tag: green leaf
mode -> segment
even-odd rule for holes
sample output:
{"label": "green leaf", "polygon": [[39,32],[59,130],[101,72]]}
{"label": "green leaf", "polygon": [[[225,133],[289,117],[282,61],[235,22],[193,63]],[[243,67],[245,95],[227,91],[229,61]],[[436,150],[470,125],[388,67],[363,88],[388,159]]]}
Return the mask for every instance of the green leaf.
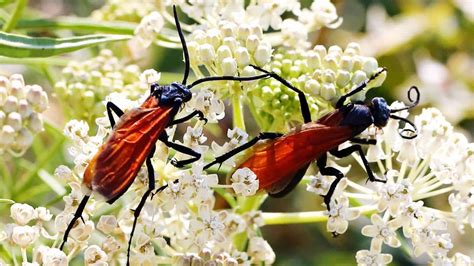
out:
{"label": "green leaf", "polygon": [[67,38],[53,39],[55,38],[31,37],[0,32],[0,55],[8,57],[14,57],[18,58],[27,57],[47,57],[71,52],[85,48],[95,46],[102,43],[121,41],[130,39],[133,36],[127,35],[111,35],[103,34],[79,36]]}

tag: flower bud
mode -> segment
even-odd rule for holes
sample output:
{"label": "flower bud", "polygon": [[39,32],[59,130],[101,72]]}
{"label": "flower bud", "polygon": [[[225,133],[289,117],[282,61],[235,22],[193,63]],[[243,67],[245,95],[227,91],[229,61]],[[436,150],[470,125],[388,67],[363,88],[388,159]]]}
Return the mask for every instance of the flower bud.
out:
{"label": "flower bud", "polygon": [[363,62],[362,70],[368,75],[366,76],[371,76],[377,69],[378,68],[378,64],[376,59],[371,57],[367,57]]}
{"label": "flower bud", "polygon": [[246,40],[251,33],[251,29],[249,25],[247,24],[241,24],[238,29],[237,38],[240,40]]}
{"label": "flower bud", "polygon": [[215,52],[213,46],[212,46],[209,44],[204,44],[199,47],[199,51],[200,61],[204,64],[212,64],[215,58]]}
{"label": "flower bud", "polygon": [[209,29],[206,34],[207,36],[206,40],[208,44],[211,44],[215,50],[216,49],[219,47],[221,38],[219,30],[212,28],[214,29]]}
{"label": "flower bud", "polygon": [[309,79],[305,84],[305,91],[310,93],[311,95],[315,96],[319,96],[321,91],[321,86],[319,82],[313,79]]}
{"label": "flower bud", "polygon": [[351,79],[349,71],[339,70],[337,74],[336,80],[336,84],[339,88],[343,88],[349,83]]}
{"label": "flower bud", "polygon": [[324,58],[324,65],[325,67],[334,71],[337,71],[339,67],[338,65],[337,58],[334,56],[330,54]]}
{"label": "flower bud", "polygon": [[21,150],[25,149],[30,146],[33,142],[33,136],[31,132],[27,129],[26,128],[22,128],[19,132],[16,139],[17,144]]}
{"label": "flower bud", "polygon": [[31,129],[31,131],[35,133],[43,130],[43,122],[41,116],[36,113],[32,113],[28,119],[27,124],[29,129]]}
{"label": "flower bud", "polygon": [[235,59],[231,57],[228,57],[224,59],[221,64],[221,68],[223,75],[234,76],[237,72],[237,63]]}
{"label": "flower bud", "polygon": [[0,145],[8,146],[9,145],[13,143],[15,136],[15,130],[9,125],[4,125],[1,130],[0,133]]}
{"label": "flower bud", "polygon": [[248,36],[248,37],[245,44],[247,49],[252,53],[256,50],[260,43],[260,38],[259,40],[258,36],[251,34],[253,35]]}
{"label": "flower bud", "polygon": [[270,45],[262,43],[257,48],[255,52],[254,57],[255,60],[257,65],[262,66],[266,64],[270,61],[272,53],[272,49]]}
{"label": "flower bud", "polygon": [[22,119],[20,114],[16,112],[11,112],[12,113],[8,114],[7,121],[6,123],[9,125],[16,131],[20,130],[22,127]]}
{"label": "flower bud", "polygon": [[225,58],[234,56],[232,54],[232,53],[231,49],[227,46],[226,45],[222,45],[218,47],[217,52],[217,60],[220,62],[222,62],[224,59]]}
{"label": "flower bud", "polygon": [[0,126],[3,126],[5,122],[6,118],[6,114],[2,111],[0,109]]}
{"label": "flower bud", "polygon": [[[8,96],[7,89],[8,88],[4,87],[0,86],[0,106],[4,104]],[[0,77],[2,77],[1,75]]]}
{"label": "flower bud", "polygon": [[349,72],[352,71],[353,64],[352,59],[350,56],[342,56],[340,62],[339,60],[339,65],[342,70],[349,71]]}
{"label": "flower bud", "polygon": [[308,51],[307,57],[308,61],[308,66],[311,68],[316,69],[321,67],[321,59],[319,55],[319,54],[314,51]]}
{"label": "flower bud", "polygon": [[226,21],[224,21],[220,26],[220,31],[222,36],[225,37],[230,37],[234,36],[236,31],[237,31],[237,25],[234,23]]}
{"label": "flower bud", "polygon": [[357,70],[353,75],[352,79],[352,83],[357,86],[366,80],[367,80],[367,76],[363,71],[359,70]]}
{"label": "flower bud", "polygon": [[322,58],[326,57],[327,54],[326,49],[323,45],[317,45],[312,49],[315,51],[319,54],[320,58]]}
{"label": "flower bud", "polygon": [[336,95],[336,89],[334,84],[332,83],[324,83],[321,90],[321,95],[325,100],[329,101],[333,99]]}
{"label": "flower bud", "polygon": [[[351,54],[352,52],[355,56],[356,55],[360,54],[360,45],[358,43],[352,42],[348,44],[345,51],[346,54]],[[348,53],[346,52],[351,51]]]}
{"label": "flower bud", "polygon": [[246,66],[250,64],[250,55],[248,51],[245,47],[238,47],[236,51],[236,58],[237,62],[240,67]]}
{"label": "flower bud", "polygon": [[8,113],[17,111],[18,109],[18,99],[14,96],[10,96],[12,95],[8,96],[4,104],[3,108],[4,112]]}
{"label": "flower bud", "polygon": [[26,117],[30,116],[33,111],[31,106],[26,99],[20,99],[18,103],[18,111],[22,118],[26,118]]}
{"label": "flower bud", "polygon": [[336,75],[334,71],[329,69],[325,69],[323,73],[322,80],[327,83],[333,83],[335,81]]}
{"label": "flower bud", "polygon": [[341,58],[339,57],[341,56],[343,52],[341,48],[339,46],[335,45],[331,46],[330,46],[328,50],[328,55],[331,55],[337,58]]}
{"label": "flower bud", "polygon": [[225,37],[223,40],[223,45],[225,45],[231,49],[231,51],[234,51],[239,45],[237,41],[234,37]]}
{"label": "flower bud", "polygon": [[25,85],[23,77],[21,74],[13,74],[10,78],[10,94],[17,97],[18,98],[23,98],[24,96],[24,89],[23,89]]}

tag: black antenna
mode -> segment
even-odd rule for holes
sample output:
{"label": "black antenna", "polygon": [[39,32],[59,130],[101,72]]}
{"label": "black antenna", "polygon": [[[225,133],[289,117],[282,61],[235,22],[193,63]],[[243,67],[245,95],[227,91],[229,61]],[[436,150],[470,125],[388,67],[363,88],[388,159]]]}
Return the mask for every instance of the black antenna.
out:
{"label": "black antenna", "polygon": [[200,79],[195,81],[190,85],[187,87],[190,89],[195,86],[201,83],[211,81],[224,81],[222,80],[231,81],[251,81],[270,77],[270,75],[265,73],[260,75],[254,76],[245,77],[227,76],[208,77],[202,78]]}
{"label": "black antenna", "polygon": [[[411,86],[408,92],[407,93],[408,98],[411,103],[411,104],[405,107],[397,109],[394,109],[390,110],[390,113],[395,113],[401,111],[410,109],[416,106],[419,102],[420,98],[420,94],[419,89],[415,86]],[[416,94],[416,98],[414,101],[412,98],[412,92],[413,90]]]}
{"label": "black antenna", "polygon": [[[391,113],[390,118],[400,120],[410,125],[413,129],[403,129],[400,131],[399,132],[400,136],[405,139],[413,139],[417,137],[417,132],[418,132],[417,128],[414,124],[414,123],[405,118],[403,118],[399,116],[393,115]],[[408,134],[403,134],[406,132],[408,132]]]}
{"label": "black antenna", "polygon": [[368,79],[361,83],[358,87],[344,95],[340,97],[336,104],[336,108],[341,108],[344,104],[345,100],[349,97],[363,90],[370,82],[374,80],[382,73],[387,71],[387,69],[385,68],[383,68],[374,74]]}
{"label": "black antenna", "polygon": [[177,14],[176,7],[177,6],[173,5],[173,10],[176,26],[180,39],[181,42],[184,55],[185,65],[185,70],[182,83],[184,85],[186,85],[187,79],[189,75],[190,69],[190,62],[189,55],[185,39],[179,21]]}

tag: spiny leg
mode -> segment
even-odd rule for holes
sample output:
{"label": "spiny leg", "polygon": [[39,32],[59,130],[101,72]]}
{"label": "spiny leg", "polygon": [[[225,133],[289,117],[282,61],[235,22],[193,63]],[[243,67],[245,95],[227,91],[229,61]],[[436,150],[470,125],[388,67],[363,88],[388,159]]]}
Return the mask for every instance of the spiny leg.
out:
{"label": "spiny leg", "polygon": [[185,64],[185,70],[182,83],[184,85],[186,85],[187,80],[190,70],[190,63],[189,54],[184,36],[184,35],[181,28],[179,20],[177,15],[176,6],[173,5],[173,12],[176,26],[180,39],[182,46],[184,56]]}
{"label": "spiny leg", "polygon": [[304,123],[308,123],[311,122],[311,115],[308,103],[305,95],[304,92],[303,92],[292,85],[287,81],[275,73],[267,71],[257,66],[253,65],[251,65],[253,68],[258,70],[269,75],[273,78],[280,82],[287,87],[298,94],[300,105],[301,110],[304,121]]}
{"label": "spiny leg", "polygon": [[238,153],[247,149],[251,147],[256,144],[259,140],[272,139],[274,139],[282,136],[283,134],[279,133],[267,132],[263,132],[259,134],[259,135],[248,142],[224,154],[220,156],[216,157],[214,161],[206,165],[203,169],[205,170],[209,168],[213,165],[218,163],[221,164],[225,161]]}
{"label": "spiny leg", "polygon": [[372,171],[360,145],[354,145],[341,150],[339,150],[335,149],[330,151],[331,154],[339,158],[347,157],[348,156],[352,153],[354,152],[358,152],[361,158],[368,176],[368,180],[372,181],[373,182],[380,182],[384,183],[387,181],[385,180],[378,179],[374,176],[373,171]]}
{"label": "spiny leg", "polygon": [[107,102],[106,107],[109,120],[112,128],[115,126],[115,120],[113,116],[112,111],[119,117],[121,117],[124,113],[118,106],[111,102]]}
{"label": "spiny leg", "polygon": [[200,159],[201,155],[201,154],[187,147],[180,144],[175,143],[168,140],[168,136],[165,132],[160,135],[159,140],[161,141],[167,146],[174,149],[175,150],[180,152],[195,157],[193,158],[188,159],[177,161],[179,160],[172,160],[171,162],[174,166],[179,168],[183,167],[188,164],[192,163]]}
{"label": "spiny leg", "polygon": [[140,215],[140,213],[145,204],[147,199],[150,194],[155,188],[155,178],[153,166],[151,160],[153,156],[155,149],[154,147],[146,159],[146,165],[148,172],[148,189],[143,195],[139,203],[134,211],[134,219],[132,229],[129,240],[128,244],[127,253],[127,265],[129,265],[130,259],[130,251],[133,237],[136,227],[137,221]]}
{"label": "spiny leg", "polygon": [[383,68],[374,74],[369,78],[356,87],[355,89],[340,97],[336,104],[336,108],[341,108],[344,104],[345,100],[349,97],[363,90],[370,82],[374,80],[381,74],[387,70],[384,68]]}
{"label": "spiny leg", "polygon": [[74,225],[76,221],[80,218],[82,219],[82,214],[87,203],[90,197],[90,195],[85,195],[81,201],[75,213],[73,218],[69,223],[63,237],[63,241],[60,247],[60,250],[62,250],[66,242],[67,242],[68,236]]}
{"label": "spiny leg", "polygon": [[336,178],[331,184],[329,189],[327,193],[323,198],[326,205],[328,211],[330,211],[330,205],[331,199],[334,193],[338,183],[341,181],[344,176],[342,172],[341,173],[338,169],[331,167],[327,167],[327,154],[323,154],[317,161],[317,165],[321,174],[324,175],[333,176]]}
{"label": "spiny leg", "polygon": [[202,120],[206,122],[204,123],[207,123],[207,119],[205,118],[203,113],[201,112],[203,111],[195,110],[190,114],[184,117],[177,119],[176,119],[169,124],[169,126],[171,126],[183,123],[191,119],[196,116],[200,117],[199,118],[199,120]]}

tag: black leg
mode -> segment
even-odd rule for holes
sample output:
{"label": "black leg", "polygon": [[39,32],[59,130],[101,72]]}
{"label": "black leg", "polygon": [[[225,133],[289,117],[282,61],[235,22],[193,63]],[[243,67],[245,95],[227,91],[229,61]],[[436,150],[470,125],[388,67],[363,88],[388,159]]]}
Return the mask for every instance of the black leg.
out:
{"label": "black leg", "polygon": [[359,144],[370,145],[376,145],[376,143],[377,143],[375,139],[365,139],[357,138],[353,138],[349,140],[351,141],[351,142]]}
{"label": "black leg", "polygon": [[138,205],[134,211],[133,210],[134,216],[134,220],[128,244],[127,253],[127,265],[129,265],[130,257],[130,251],[133,237],[137,222],[139,216],[141,211],[145,204],[147,199],[150,194],[155,188],[155,181],[154,170],[151,161],[151,157],[152,159],[155,149],[154,147],[153,149],[148,156],[146,160],[146,165],[148,172],[148,188],[147,190],[142,197]]}
{"label": "black leg", "polygon": [[199,120],[204,120],[206,124],[207,123],[207,119],[205,118],[203,113],[197,109],[190,114],[184,117],[177,119],[176,119],[169,124],[169,126],[173,126],[174,125],[183,123],[191,119],[196,116],[200,117],[199,118]]}
{"label": "black leg", "polygon": [[210,81],[251,81],[270,77],[270,75],[268,74],[264,74],[260,75],[247,77],[229,76],[228,76],[206,77],[195,81],[190,85],[187,87],[190,89],[198,84]]}
{"label": "black leg", "polygon": [[257,66],[253,65],[250,65],[254,68],[264,73],[267,73],[271,77],[282,83],[284,85],[298,94],[300,105],[301,110],[304,122],[304,123],[308,123],[312,121],[311,119],[311,115],[308,103],[306,98],[304,92],[303,92],[292,85],[287,81],[275,73],[271,72],[269,72]]}
{"label": "black leg", "polygon": [[182,46],[184,56],[185,64],[185,70],[182,83],[184,85],[186,85],[187,80],[190,70],[190,63],[189,54],[184,36],[180,25],[179,20],[177,15],[176,6],[173,5],[173,12],[177,30],[179,35]]}
{"label": "black leg", "polygon": [[332,183],[326,195],[324,196],[323,197],[328,211],[330,211],[330,205],[331,199],[334,193],[337,186],[337,185],[344,176],[342,172],[341,172],[335,168],[326,166],[327,162],[327,154],[322,155],[317,161],[317,165],[321,174],[324,175],[334,176],[336,178]]}
{"label": "black leg", "polygon": [[269,132],[264,132],[259,134],[259,135],[248,142],[224,154],[218,157],[216,157],[214,161],[208,164],[203,168],[204,170],[209,168],[213,165],[218,163],[221,164],[226,160],[230,158],[238,153],[251,147],[256,144],[259,140],[272,139],[274,139],[282,136],[284,134]]}
{"label": "black leg", "polygon": [[106,107],[109,120],[112,128],[115,126],[115,121],[113,116],[112,111],[119,117],[121,117],[124,113],[118,106],[111,102],[107,102]]}
{"label": "black leg", "polygon": [[340,97],[336,104],[336,109],[341,108],[344,104],[345,100],[349,97],[363,90],[368,84],[369,83],[375,79],[382,73],[386,71],[385,67],[384,69],[383,67],[381,70],[377,72],[368,79],[366,80],[353,90],[344,95]]}
{"label": "black leg", "polygon": [[73,218],[68,225],[63,237],[63,241],[60,247],[60,250],[62,250],[66,242],[67,242],[68,236],[74,225],[76,221],[80,218],[82,219],[82,214],[86,205],[88,200],[90,197],[89,195],[85,195],[81,201],[75,213]]}
{"label": "black leg", "polygon": [[381,182],[385,184],[386,180],[377,179],[374,175],[364,154],[360,145],[354,145],[341,150],[339,150],[335,149],[330,151],[331,154],[339,158],[347,157],[348,156],[352,153],[354,152],[358,152],[363,162],[365,168],[368,175],[368,180],[372,181],[373,182]]}
{"label": "black leg", "polygon": [[174,166],[179,168],[183,167],[188,164],[192,163],[200,159],[201,155],[197,152],[185,146],[169,141],[166,133],[162,133],[164,134],[160,135],[159,140],[161,141],[167,146],[174,149],[175,150],[180,152],[195,157],[193,158],[188,159],[177,161],[179,160],[172,160],[171,162]]}

